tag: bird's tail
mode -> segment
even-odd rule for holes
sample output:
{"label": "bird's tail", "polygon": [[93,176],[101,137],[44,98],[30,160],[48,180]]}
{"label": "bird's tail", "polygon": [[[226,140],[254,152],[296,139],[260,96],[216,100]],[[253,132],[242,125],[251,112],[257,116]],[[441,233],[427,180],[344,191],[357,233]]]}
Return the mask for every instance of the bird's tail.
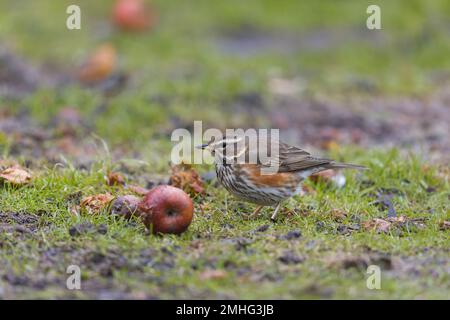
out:
{"label": "bird's tail", "polygon": [[344,163],[331,162],[325,167],[328,169],[351,169],[364,170],[368,170],[367,166],[366,168],[365,166],[352,164]]}

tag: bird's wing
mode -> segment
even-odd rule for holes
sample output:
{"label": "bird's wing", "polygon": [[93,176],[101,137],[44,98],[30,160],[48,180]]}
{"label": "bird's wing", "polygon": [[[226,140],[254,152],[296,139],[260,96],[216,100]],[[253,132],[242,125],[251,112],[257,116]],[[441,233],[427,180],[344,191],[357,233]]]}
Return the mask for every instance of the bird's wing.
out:
{"label": "bird's wing", "polygon": [[279,172],[286,172],[303,170],[323,165],[329,164],[333,160],[321,158],[311,156],[308,152],[300,148],[293,146],[288,145],[284,143],[280,143],[279,162]]}
{"label": "bird's wing", "polygon": [[[286,144],[282,142],[278,142],[278,157],[276,154],[272,155],[265,161],[259,161],[259,165],[263,167],[275,166],[279,167],[278,172],[289,172],[303,170],[323,165],[331,164],[332,160],[328,159],[313,157],[306,151],[300,148]],[[275,151],[277,146],[275,145]]]}

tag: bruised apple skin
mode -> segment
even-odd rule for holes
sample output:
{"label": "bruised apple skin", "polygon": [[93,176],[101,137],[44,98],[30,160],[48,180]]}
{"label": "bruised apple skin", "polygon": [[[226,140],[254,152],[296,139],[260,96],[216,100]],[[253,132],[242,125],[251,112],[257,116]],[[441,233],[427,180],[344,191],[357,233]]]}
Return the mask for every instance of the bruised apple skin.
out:
{"label": "bruised apple skin", "polygon": [[141,217],[145,226],[155,234],[158,233],[164,233],[179,234],[185,231],[191,223],[193,216],[193,203],[191,198],[183,190],[167,185],[163,185],[154,188],[147,193],[139,205],[139,210],[141,213]]}

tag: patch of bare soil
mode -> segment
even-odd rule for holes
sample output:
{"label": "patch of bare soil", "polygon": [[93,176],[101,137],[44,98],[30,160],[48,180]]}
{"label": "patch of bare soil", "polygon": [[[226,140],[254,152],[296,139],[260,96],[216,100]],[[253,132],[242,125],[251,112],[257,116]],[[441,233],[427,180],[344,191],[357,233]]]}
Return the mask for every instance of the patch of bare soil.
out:
{"label": "patch of bare soil", "polygon": [[54,86],[58,83],[61,83],[62,75],[58,75],[49,69],[39,68],[26,61],[13,52],[7,49],[4,45],[0,44],[0,96],[8,98],[19,99],[31,93],[39,87],[48,86]]}
{"label": "patch of bare soil", "polygon": [[213,43],[223,52],[227,54],[233,54],[241,56],[250,56],[267,53],[287,54],[291,54],[300,50],[317,51],[322,51],[331,49],[335,47],[356,42],[380,47],[388,43],[381,33],[376,33],[352,29],[339,30],[319,29],[310,31],[291,33],[293,32],[275,32],[271,30],[262,30],[250,25],[241,25],[228,30],[221,30]]}
{"label": "patch of bare soil", "polygon": [[0,233],[14,233],[16,232],[22,234],[32,234],[38,229],[39,225],[39,218],[38,216],[25,213],[5,212],[0,212]]}
{"label": "patch of bare soil", "polygon": [[[155,276],[146,274],[144,268],[150,266],[162,272],[175,267],[174,257],[163,250],[127,250],[127,252],[114,248],[105,251],[94,248],[83,248],[69,243],[59,246],[45,247],[41,248],[36,252],[37,268],[33,273],[16,273],[6,261],[0,261],[3,267],[0,271],[0,277],[3,281],[6,294],[3,298],[10,298],[35,291],[53,290],[55,298],[75,298],[74,292],[66,289],[67,276],[66,269],[69,265],[79,265],[87,276],[81,283],[83,296],[98,299],[149,299],[156,298],[149,293],[136,291],[124,283],[120,283],[114,279],[114,273],[124,269],[132,279],[137,279],[141,282],[157,283],[162,285],[165,276]],[[100,232],[98,236],[103,236]]]}
{"label": "patch of bare soil", "polygon": [[97,154],[98,148],[95,144],[85,139],[88,135],[90,131],[84,120],[80,119],[76,120],[70,119],[64,113],[65,109],[62,109],[60,113],[50,125],[44,128],[33,121],[27,111],[20,112],[15,115],[8,114],[7,110],[2,116],[0,113],[0,131],[8,138],[9,154],[13,157],[24,157],[30,164],[34,161],[42,160],[46,160],[51,163],[56,163],[61,161],[61,155],[75,159],[77,165],[86,166],[92,162],[95,155]]}
{"label": "patch of bare soil", "polygon": [[356,254],[352,253],[335,252],[325,257],[324,261],[329,268],[344,270],[351,269],[358,269],[364,272],[369,265],[377,265],[385,272],[387,276],[404,281],[411,281],[412,279],[425,278],[429,276],[434,277],[444,276],[450,272],[450,263],[447,257],[449,253],[445,250],[437,250],[429,248],[425,248],[412,255],[407,256],[403,255],[397,255],[375,251],[369,249],[365,252]]}

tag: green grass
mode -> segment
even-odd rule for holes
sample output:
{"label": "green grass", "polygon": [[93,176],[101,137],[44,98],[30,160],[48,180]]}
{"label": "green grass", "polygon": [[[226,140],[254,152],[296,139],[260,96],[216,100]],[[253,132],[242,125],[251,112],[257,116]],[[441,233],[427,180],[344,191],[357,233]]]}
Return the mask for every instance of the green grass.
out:
{"label": "green grass", "polygon": [[[188,231],[180,236],[149,236],[139,221],[133,224],[112,217],[105,212],[94,216],[84,215],[77,217],[70,213],[69,195],[81,191],[84,196],[105,192],[118,195],[126,191],[106,186],[104,176],[107,165],[100,163],[88,171],[81,172],[67,167],[43,170],[37,173],[31,186],[20,188],[4,187],[1,197],[0,212],[15,212],[40,216],[37,224],[44,228],[29,235],[1,233],[2,248],[0,256],[4,269],[11,273],[28,277],[32,283],[42,277],[51,284],[41,289],[27,290],[19,297],[99,297],[92,288],[115,288],[110,292],[120,292],[123,297],[134,294],[162,298],[366,298],[445,298],[448,290],[448,231],[439,230],[439,222],[450,218],[447,198],[450,191],[448,181],[438,177],[436,169],[424,171],[418,159],[401,157],[395,150],[387,153],[373,151],[366,154],[357,150],[350,153],[349,158],[369,166],[371,170],[360,173],[347,173],[348,183],[342,190],[322,184],[316,187],[317,194],[294,198],[286,206],[298,213],[288,217],[281,215],[277,223],[269,222],[270,209],[254,221],[244,221],[241,215],[253,209],[249,204],[243,209],[221,188],[207,187],[208,196],[202,201],[206,209],[203,215],[196,202],[195,218]],[[393,199],[398,214],[411,218],[424,218],[424,228],[411,227],[387,234],[380,234],[362,229],[363,222],[376,217],[385,218],[387,213],[371,203],[375,200],[369,193],[382,188],[398,189],[403,194]],[[374,252],[388,256],[391,263],[398,260],[407,266],[382,270],[382,290],[373,291],[366,289],[366,267],[344,268],[329,261],[340,261],[339,254],[346,254],[357,259],[374,259]],[[69,264],[80,264],[86,289],[75,293],[64,290],[65,270]],[[88,221],[94,225],[105,224],[108,230],[105,235],[94,232],[71,237],[68,230],[73,225]],[[203,271],[211,269],[227,270],[225,278],[206,280],[200,278]],[[287,251],[304,259],[302,263],[286,265],[277,259]],[[302,235],[299,239],[283,240],[278,238],[292,230],[300,230]],[[351,226],[356,223],[362,228],[347,234],[337,232],[339,225]],[[332,208],[349,213],[340,223],[331,217]],[[151,250],[151,261],[144,263],[138,258],[143,250]],[[56,259],[49,265],[49,250],[56,251]],[[102,270],[115,262],[119,264],[105,275]],[[260,233],[254,230],[268,223],[269,229]],[[437,191],[428,194],[425,186],[433,186]],[[90,260],[91,255],[103,256],[100,260]],[[370,181],[374,184],[368,188],[363,181]],[[126,261],[120,264],[120,258]]]}

